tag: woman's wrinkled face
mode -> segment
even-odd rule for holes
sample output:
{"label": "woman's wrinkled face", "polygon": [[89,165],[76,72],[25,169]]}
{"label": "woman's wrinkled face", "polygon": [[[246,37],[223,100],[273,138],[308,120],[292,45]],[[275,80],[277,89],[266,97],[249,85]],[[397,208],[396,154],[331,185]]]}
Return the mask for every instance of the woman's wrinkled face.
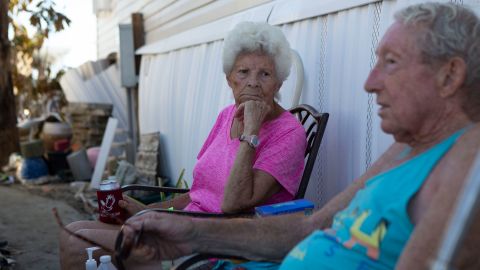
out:
{"label": "woman's wrinkled face", "polygon": [[254,100],[263,101],[273,106],[275,93],[276,95],[282,84],[277,77],[273,59],[268,55],[261,53],[253,52],[255,53],[246,53],[238,55],[231,71],[227,77],[228,85],[232,88],[235,101],[237,106],[249,100]]}

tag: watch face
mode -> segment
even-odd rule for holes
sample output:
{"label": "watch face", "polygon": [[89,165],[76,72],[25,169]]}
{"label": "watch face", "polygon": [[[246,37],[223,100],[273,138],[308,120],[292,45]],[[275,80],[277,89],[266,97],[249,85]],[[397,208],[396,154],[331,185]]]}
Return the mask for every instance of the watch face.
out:
{"label": "watch face", "polygon": [[259,143],[258,137],[256,136],[252,136],[251,139],[251,144],[255,147],[257,147]]}
{"label": "watch face", "polygon": [[251,147],[256,148],[259,144],[259,140],[257,136],[255,135],[244,135],[242,134],[239,138],[240,141],[244,141],[248,142],[248,143]]}

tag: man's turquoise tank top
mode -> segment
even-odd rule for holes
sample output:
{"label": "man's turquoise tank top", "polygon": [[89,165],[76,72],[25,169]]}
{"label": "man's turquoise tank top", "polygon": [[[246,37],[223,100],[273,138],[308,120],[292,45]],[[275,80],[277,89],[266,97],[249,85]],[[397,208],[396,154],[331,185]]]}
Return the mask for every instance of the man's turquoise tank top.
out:
{"label": "man's turquoise tank top", "polygon": [[221,260],[215,269],[278,269],[282,270],[295,269],[340,269],[344,270],[393,269],[414,228],[407,211],[409,201],[418,191],[436,164],[452,146],[460,135],[466,130],[462,129],[443,141],[428,150],[397,166],[368,180],[363,188],[357,192],[347,208],[335,214],[331,228],[323,231],[317,230],[291,250],[284,260],[281,265],[271,263],[253,262],[235,265]]}
{"label": "man's turquoise tank top", "polygon": [[464,133],[464,128],[430,149],[385,172],[378,175],[367,181],[364,188],[357,192],[347,208],[335,215],[331,230],[315,231],[292,250],[281,265],[280,269],[354,269],[358,270],[375,269],[394,269],[397,262],[414,228],[407,211],[409,201],[418,191],[436,164],[452,146],[460,135]]}

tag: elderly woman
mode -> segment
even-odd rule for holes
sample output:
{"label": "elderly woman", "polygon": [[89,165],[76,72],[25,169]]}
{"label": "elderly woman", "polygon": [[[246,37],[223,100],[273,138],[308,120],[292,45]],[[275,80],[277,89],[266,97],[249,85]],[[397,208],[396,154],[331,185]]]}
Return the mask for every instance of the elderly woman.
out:
{"label": "elderly woman", "polygon": [[280,30],[265,23],[244,22],[237,25],[225,39],[223,57],[223,69],[235,100],[235,104],[227,107],[220,114],[198,156],[198,160],[193,173],[193,182],[191,191],[172,202],[166,202],[160,206],[167,207],[173,204],[175,208],[195,211],[231,213],[249,209],[256,205],[280,202],[293,199],[303,170],[303,155],[306,145],[305,132],[298,121],[275,101],[274,97],[289,74],[291,64],[289,44]]}
{"label": "elderly woman", "polygon": [[[133,251],[133,257],[127,263],[136,263],[135,258],[154,264],[161,259],[169,259],[193,253],[222,253],[275,263],[260,263],[250,262],[235,266],[222,262],[217,269],[319,269],[428,269],[435,256],[448,220],[475,156],[480,149],[480,55],[480,21],[473,11],[458,5],[450,4],[428,3],[408,7],[396,13],[395,21],[382,38],[376,51],[377,61],[365,83],[365,90],[376,95],[382,129],[393,136],[396,142],[361,176],[350,186],[313,215],[306,217],[288,215],[279,217],[251,220],[242,219],[218,220],[195,219],[151,212],[127,220],[124,235],[125,247],[129,245],[142,228],[142,236]],[[478,218],[454,262],[453,269],[479,269],[478,243],[480,228]]]}
{"label": "elderly woman", "polygon": [[[251,209],[257,205],[275,203],[293,199],[298,187],[303,169],[306,144],[305,131],[296,118],[278,104],[274,99],[284,80],[288,77],[291,65],[289,44],[280,30],[265,23],[244,22],[237,25],[229,34],[224,43],[223,67],[228,83],[232,90],[235,102],[221,111],[197,158],[198,160],[193,172],[193,183],[190,192],[169,201],[145,206],[127,197],[118,203],[131,215],[143,209],[162,207],[204,212],[230,213]],[[80,221],[68,225],[69,229],[98,241],[108,246],[113,246],[113,242],[118,232],[118,226],[89,221]],[[87,244],[62,233],[60,241],[60,256],[63,269],[74,269],[82,266],[79,254],[83,254]]]}

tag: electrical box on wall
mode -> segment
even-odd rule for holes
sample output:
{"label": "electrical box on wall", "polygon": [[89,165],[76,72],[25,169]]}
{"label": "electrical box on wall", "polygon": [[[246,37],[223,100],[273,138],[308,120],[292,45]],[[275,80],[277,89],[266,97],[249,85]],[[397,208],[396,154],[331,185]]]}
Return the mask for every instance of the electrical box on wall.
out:
{"label": "electrical box on wall", "polygon": [[137,83],[138,79],[135,73],[135,53],[133,37],[133,29],[131,24],[119,24],[120,54],[119,56],[120,60],[120,66],[121,80],[122,86],[128,88],[135,87]]}

